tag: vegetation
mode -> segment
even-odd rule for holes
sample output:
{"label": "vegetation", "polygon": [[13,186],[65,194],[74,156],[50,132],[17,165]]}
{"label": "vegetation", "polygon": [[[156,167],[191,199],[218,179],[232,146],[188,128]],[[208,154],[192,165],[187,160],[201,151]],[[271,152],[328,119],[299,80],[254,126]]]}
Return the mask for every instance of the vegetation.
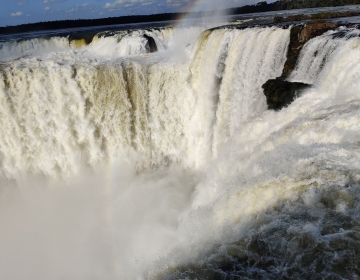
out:
{"label": "vegetation", "polygon": [[360,11],[354,12],[349,11],[345,12],[324,12],[315,14],[303,15],[305,14],[299,15],[293,15],[285,17],[278,16],[274,17],[274,23],[289,22],[297,21],[312,20],[318,20],[336,18],[347,17],[360,16]]}
{"label": "vegetation", "polygon": [[262,12],[282,10],[309,8],[323,7],[336,6],[353,5],[360,4],[360,0],[281,0],[268,4],[266,1],[260,2],[255,5],[249,5],[242,7],[229,10],[234,14],[253,13],[258,12]]}

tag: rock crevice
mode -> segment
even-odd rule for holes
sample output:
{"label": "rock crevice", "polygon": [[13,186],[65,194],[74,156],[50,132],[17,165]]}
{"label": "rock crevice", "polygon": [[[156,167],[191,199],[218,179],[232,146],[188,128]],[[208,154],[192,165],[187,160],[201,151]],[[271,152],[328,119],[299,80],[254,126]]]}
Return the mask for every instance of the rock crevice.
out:
{"label": "rock crevice", "polygon": [[303,91],[312,85],[296,82],[292,82],[286,81],[280,78],[276,79],[268,80],[263,86],[264,93],[268,104],[268,109],[275,110],[280,110],[285,107],[291,104],[295,99],[301,95]]}

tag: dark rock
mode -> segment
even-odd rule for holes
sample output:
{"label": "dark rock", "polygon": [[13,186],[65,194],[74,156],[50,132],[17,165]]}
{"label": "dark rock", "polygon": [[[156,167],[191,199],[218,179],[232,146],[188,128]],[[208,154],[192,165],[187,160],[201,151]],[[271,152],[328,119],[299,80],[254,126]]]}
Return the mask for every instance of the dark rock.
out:
{"label": "dark rock", "polygon": [[156,43],[153,37],[152,37],[148,35],[145,34],[143,35],[146,40],[147,38],[147,43],[145,47],[146,47],[147,51],[151,53],[159,51],[158,50],[158,48]]}
{"label": "dark rock", "polygon": [[303,90],[310,87],[311,85],[297,82],[292,82],[286,81],[280,78],[269,80],[262,86],[267,100],[268,108],[272,110],[280,110],[285,107],[292,103],[296,98],[300,96]]}
{"label": "dark rock", "polygon": [[315,37],[319,36],[328,31],[337,28],[337,26],[335,23],[327,22],[311,22],[304,25],[300,25],[296,26],[291,29],[290,40],[287,56],[287,60],[284,66],[282,77],[284,78],[288,77],[288,76],[295,67],[300,53],[303,46],[311,39]]}
{"label": "dark rock", "polygon": [[70,42],[75,41],[84,41],[86,45],[87,44],[90,44],[92,42],[95,35],[94,32],[74,32],[76,33],[71,33],[69,36],[69,40]]}
{"label": "dark rock", "polygon": [[313,22],[311,23],[305,24],[301,31],[300,31],[298,35],[299,43],[303,44],[315,37],[319,36],[325,32],[329,30],[337,28],[337,24],[336,23],[326,22]]}

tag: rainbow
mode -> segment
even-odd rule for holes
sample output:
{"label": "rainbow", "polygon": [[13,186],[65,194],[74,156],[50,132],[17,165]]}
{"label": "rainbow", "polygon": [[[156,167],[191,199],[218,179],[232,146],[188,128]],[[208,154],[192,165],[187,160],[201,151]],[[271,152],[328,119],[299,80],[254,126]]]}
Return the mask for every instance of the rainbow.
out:
{"label": "rainbow", "polygon": [[190,13],[198,2],[203,1],[201,0],[190,0],[184,7],[182,12],[180,14],[176,19],[176,20],[180,21],[185,18],[187,17],[188,13]]}
{"label": "rainbow", "polygon": [[[215,10],[218,8],[217,1],[213,0],[214,1],[204,0],[191,0],[183,7],[183,11],[180,14],[176,19],[176,20],[180,21],[187,18],[189,13],[193,12],[197,8],[201,7],[201,5],[206,6],[205,4],[207,4],[206,2],[211,2],[208,4],[213,4],[211,5],[210,5],[209,10]],[[239,2],[242,2],[242,0],[239,0]],[[206,10],[205,8],[204,10]]]}

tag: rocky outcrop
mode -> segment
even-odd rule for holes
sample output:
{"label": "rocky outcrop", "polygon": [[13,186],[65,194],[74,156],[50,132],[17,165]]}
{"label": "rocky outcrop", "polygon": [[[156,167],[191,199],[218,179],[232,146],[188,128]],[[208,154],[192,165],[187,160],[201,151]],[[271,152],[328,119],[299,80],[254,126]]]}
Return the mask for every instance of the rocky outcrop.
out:
{"label": "rocky outcrop", "polygon": [[70,41],[70,46],[74,47],[75,48],[80,48],[86,46],[88,44],[85,39],[74,39]]}
{"label": "rocky outcrop", "polygon": [[307,84],[295,82],[286,81],[280,78],[269,80],[262,86],[266,97],[268,108],[274,110],[280,110],[285,107],[292,103],[296,98],[300,96],[303,91],[311,85]]}
{"label": "rocky outcrop", "polygon": [[143,35],[144,37],[147,41],[146,45],[145,47],[147,51],[151,53],[159,51],[158,50],[158,48],[156,43],[153,37],[152,37],[148,35],[145,34]]}
{"label": "rocky outcrop", "polygon": [[76,33],[72,33],[68,36],[69,38],[70,43],[74,42],[75,45],[80,44],[79,42],[81,42],[81,44],[87,45],[91,43],[93,40],[95,34],[94,33],[96,32],[74,32]]}
{"label": "rocky outcrop", "polygon": [[263,85],[264,95],[266,96],[268,108],[274,110],[280,110],[293,102],[296,98],[300,96],[303,91],[312,85],[302,83],[285,81],[286,79],[295,67],[302,48],[309,40],[337,27],[336,23],[324,22],[313,22],[296,26],[291,29],[290,42],[287,55],[287,59],[283,71],[282,76],[276,79],[269,80]]}
{"label": "rocky outcrop", "polygon": [[337,26],[335,23],[327,22],[321,22],[311,22],[304,25],[300,25],[296,26],[291,29],[290,40],[289,48],[288,49],[287,60],[284,66],[282,77],[285,78],[288,76],[295,67],[301,50],[304,45],[311,39],[315,37],[319,36],[328,31],[337,28]]}

